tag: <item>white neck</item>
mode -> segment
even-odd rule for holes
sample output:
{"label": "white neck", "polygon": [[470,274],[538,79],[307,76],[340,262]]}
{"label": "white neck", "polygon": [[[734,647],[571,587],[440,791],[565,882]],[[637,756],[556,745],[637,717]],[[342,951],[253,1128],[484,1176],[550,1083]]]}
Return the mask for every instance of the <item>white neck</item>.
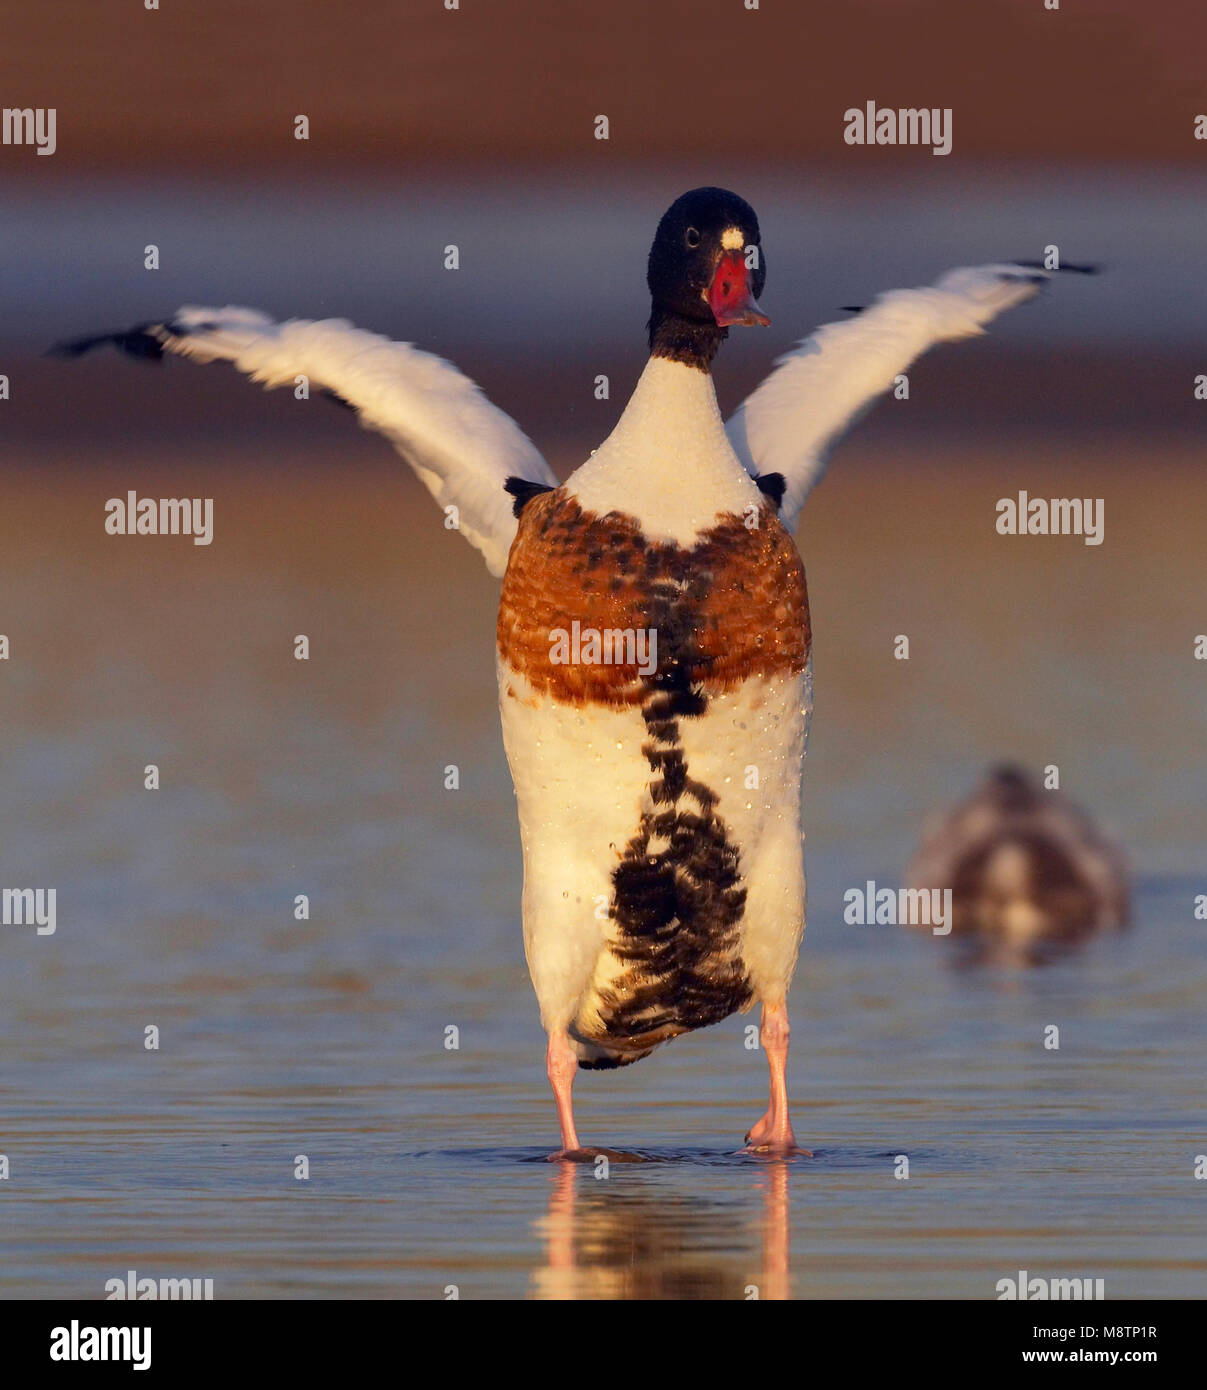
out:
{"label": "white neck", "polygon": [[568,480],[566,486],[586,510],[602,515],[614,510],[637,518],[648,539],[690,545],[698,534],[716,524],[718,513],[742,515],[748,506],[758,507],[762,499],[758,489],[731,448],[720,415],[711,376],[697,368],[659,357],[651,357],[623,414],[610,436]]}

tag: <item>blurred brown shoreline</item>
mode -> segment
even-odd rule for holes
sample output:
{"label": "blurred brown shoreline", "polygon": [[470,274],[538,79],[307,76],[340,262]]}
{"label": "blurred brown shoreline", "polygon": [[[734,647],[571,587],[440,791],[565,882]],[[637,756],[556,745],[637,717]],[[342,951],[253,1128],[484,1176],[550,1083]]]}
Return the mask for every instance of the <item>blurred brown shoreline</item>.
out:
{"label": "blurred brown shoreline", "polygon": [[[0,83],[5,103],[58,108],[59,151],[49,163],[66,170],[289,171],[318,166],[395,172],[422,167],[484,169],[502,158],[512,170],[568,160],[585,173],[600,161],[657,164],[701,148],[714,160],[830,160],[876,173],[932,158],[928,150],[847,149],[842,142],[842,111],[872,98],[882,106],[953,108],[956,140],[949,160],[1086,159],[1192,166],[1200,162],[1191,123],[1202,106],[1202,56],[1207,47],[1207,13],[1192,4],[1138,7],[1127,0],[1086,0],[1047,12],[1040,0],[867,0],[839,5],[764,4],[752,11],[737,0],[612,0],[604,7],[559,0],[513,0],[489,6],[466,0],[457,11],[415,0],[258,0],[251,13],[241,0],[172,0],[154,13],[140,5],[22,5],[5,14]],[[293,139],[293,120],[301,112],[310,118],[310,140]],[[0,149],[5,177],[29,151]],[[666,100],[667,83],[690,85],[692,100]],[[611,118],[609,141],[593,138],[596,114]]]}

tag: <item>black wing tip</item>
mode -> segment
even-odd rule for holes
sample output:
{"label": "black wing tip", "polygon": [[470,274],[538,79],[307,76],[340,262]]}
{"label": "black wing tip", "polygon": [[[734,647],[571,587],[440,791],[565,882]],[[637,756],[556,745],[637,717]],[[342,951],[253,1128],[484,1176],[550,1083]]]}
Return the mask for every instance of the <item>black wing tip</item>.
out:
{"label": "black wing tip", "polygon": [[757,475],[754,480],[759,490],[773,501],[778,510],[781,506],[786,490],[786,480],[783,474],[779,472],[770,473]]}
{"label": "black wing tip", "polygon": [[76,359],[99,347],[112,345],[129,356],[148,361],[162,361],[164,354],[164,345],[154,330],[166,328],[170,331],[172,326],[146,323],[124,331],[112,332],[59,342],[48,348],[45,355],[49,356]]}
{"label": "black wing tip", "polygon": [[1066,272],[1087,275],[1095,275],[1101,273],[1103,267],[1098,263],[1085,263],[1061,262],[1057,267],[1049,267],[1039,260],[1020,259],[1010,263],[1019,266],[1056,273]]}
{"label": "black wing tip", "polygon": [[514,475],[507,478],[504,484],[504,490],[514,498],[513,507],[513,513],[518,518],[521,514],[525,505],[537,495],[554,490],[550,485],[534,482]]}
{"label": "black wing tip", "polygon": [[129,329],[60,342],[47,349],[45,355],[75,359],[99,347],[111,345],[127,355],[146,361],[161,362],[165,355],[165,338],[184,338],[191,333],[214,331],[220,325],[210,322],[186,325],[170,320],[159,322],[144,322]]}
{"label": "black wing tip", "polygon": [[861,305],[845,305],[839,307],[841,311],[853,313],[862,313],[867,306]]}

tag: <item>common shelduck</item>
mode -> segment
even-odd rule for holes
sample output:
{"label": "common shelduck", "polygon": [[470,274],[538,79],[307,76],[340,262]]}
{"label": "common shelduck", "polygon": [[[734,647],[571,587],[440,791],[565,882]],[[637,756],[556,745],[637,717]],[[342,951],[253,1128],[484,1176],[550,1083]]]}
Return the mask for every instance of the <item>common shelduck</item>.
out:
{"label": "common shelduck", "polygon": [[913,888],[951,888],[952,931],[969,937],[993,955],[1034,956],[1052,944],[1077,942],[1096,931],[1123,927],[1129,916],[1129,891],[1123,855],[1083,811],[1056,789],[1046,790],[1017,765],[1001,765],[991,770],[976,791],[930,825],[905,877]]}
{"label": "common shelduck", "polygon": [[523,925],[527,959],[548,1037],[547,1064],[562,1132],[558,1157],[583,1157],[570,1104],[575,1070],[631,1064],[673,1037],[757,1004],[770,1074],[769,1108],[747,1135],[747,1152],[797,1154],[785,1083],[789,1030],[786,1000],[805,920],[800,808],[801,773],[813,692],[805,573],[790,533],[830,447],[851,421],[929,345],[979,334],[990,319],[1033,295],[1047,273],[1022,263],[954,270],[932,286],[884,294],[855,318],[823,327],[789,353],[725,426],[719,413],[709,367],[730,326],[768,323],[757,302],[767,272],[756,214],[744,200],[719,188],[699,188],[679,197],[661,219],[648,260],[650,358],[618,425],[562,485],[521,430],[448,362],[336,320],[276,322],[248,308],[184,308],[169,320],[63,345],[71,356],[108,341],[137,356],[226,360],[268,387],[294,384],[300,374],[356,409],[363,423],[387,436],[503,583],[497,630],[497,666],[504,740],[518,799],[524,858]]}

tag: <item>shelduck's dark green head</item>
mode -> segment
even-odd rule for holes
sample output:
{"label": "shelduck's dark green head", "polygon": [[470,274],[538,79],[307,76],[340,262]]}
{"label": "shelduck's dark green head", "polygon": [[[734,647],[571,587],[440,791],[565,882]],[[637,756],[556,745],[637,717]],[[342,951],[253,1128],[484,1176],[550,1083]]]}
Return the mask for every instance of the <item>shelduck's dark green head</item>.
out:
{"label": "shelduck's dark green head", "polygon": [[652,300],[649,328],[651,352],[706,369],[730,326],[767,325],[770,321],[757,304],[767,275],[757,216],[749,204],[731,191],[705,186],[684,194],[671,205],[660,221],[649,256],[647,278]]}

